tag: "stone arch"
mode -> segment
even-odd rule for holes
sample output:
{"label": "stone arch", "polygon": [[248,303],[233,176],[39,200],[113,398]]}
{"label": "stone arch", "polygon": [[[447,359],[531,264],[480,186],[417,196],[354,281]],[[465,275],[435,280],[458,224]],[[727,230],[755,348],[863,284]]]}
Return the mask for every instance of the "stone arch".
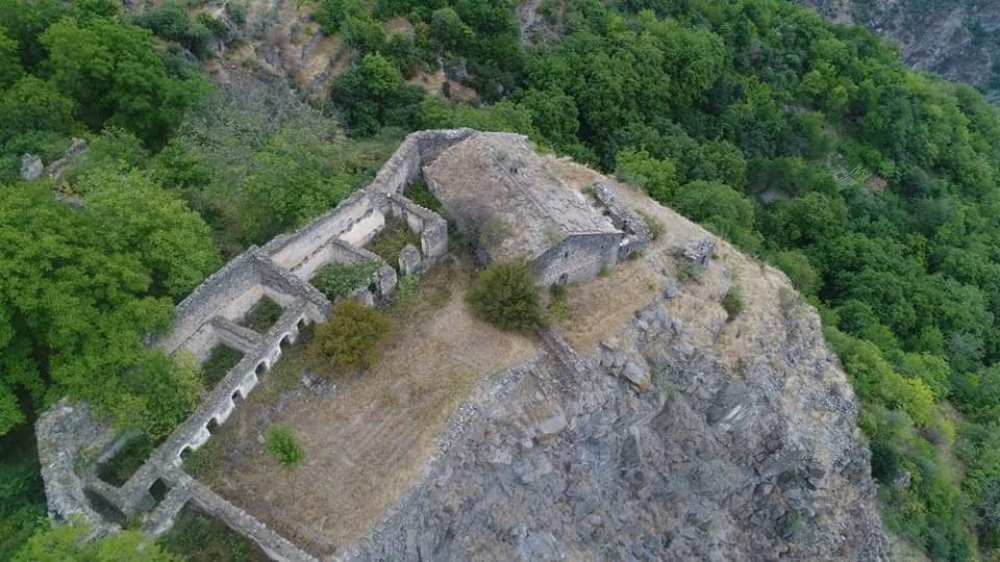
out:
{"label": "stone arch", "polygon": [[206,429],[210,434],[214,434],[218,428],[221,424],[216,417],[211,417],[206,425]]}
{"label": "stone arch", "polygon": [[279,348],[283,349],[284,348],[290,345],[293,341],[292,335],[289,333],[285,333],[282,337],[279,342]]}
{"label": "stone arch", "polygon": [[269,367],[266,361],[262,361],[255,366],[255,372],[257,375],[261,375],[267,371]]}

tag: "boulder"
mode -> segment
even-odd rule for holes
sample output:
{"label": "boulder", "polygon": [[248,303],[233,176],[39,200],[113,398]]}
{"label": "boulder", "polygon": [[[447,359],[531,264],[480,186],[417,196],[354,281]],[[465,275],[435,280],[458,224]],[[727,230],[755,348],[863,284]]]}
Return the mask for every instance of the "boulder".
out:
{"label": "boulder", "polygon": [[31,154],[23,154],[20,159],[20,174],[23,180],[33,180],[38,179],[42,175],[44,168],[41,158],[39,156]]}

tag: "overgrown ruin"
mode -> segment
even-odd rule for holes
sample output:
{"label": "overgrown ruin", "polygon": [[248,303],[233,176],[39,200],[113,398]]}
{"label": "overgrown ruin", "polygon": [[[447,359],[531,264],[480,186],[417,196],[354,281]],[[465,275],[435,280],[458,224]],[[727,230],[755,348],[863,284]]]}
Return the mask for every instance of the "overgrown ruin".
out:
{"label": "overgrown ruin", "polygon": [[[533,264],[542,284],[578,282],[595,276],[645,246],[648,236],[641,220],[625,208],[607,186],[597,185],[592,202],[550,178],[537,179],[510,162],[504,177],[469,176],[464,173],[443,175],[437,170],[453,163],[468,165],[468,156],[481,150],[478,139],[498,138],[530,151],[525,137],[460,129],[420,132],[409,135],[368,186],[294,233],[281,235],[261,247],[251,247],[213,274],[177,306],[172,331],[154,343],[169,353],[189,353],[202,363],[219,344],[243,353],[242,358],[203,399],[197,409],[154,451],[148,460],[119,488],[97,478],[93,465],[114,456],[131,436],[117,437],[111,429],[94,422],[86,404],[70,404],[65,398],[40,417],[37,423],[40,461],[52,518],[59,522],[79,514],[99,533],[113,532],[128,518],[141,518],[143,530],[154,537],[165,533],[188,503],[220,519],[255,542],[275,560],[313,560],[312,556],[182,470],[184,456],[204,445],[281,357],[283,347],[296,341],[300,331],[308,324],[324,321],[333,304],[308,281],[325,265],[376,261],[379,265],[368,284],[352,293],[370,306],[389,299],[397,283],[396,269],[364,248],[393,218],[403,220],[420,241],[420,248],[404,246],[398,264],[402,274],[419,274],[448,253],[447,220],[404,196],[403,189],[422,176],[462,228],[473,230],[475,221],[454,191],[479,186],[470,194],[503,218],[502,231],[489,236],[478,230],[477,246],[483,259],[524,258]],[[283,312],[264,334],[240,325],[240,319],[264,296],[279,304]],[[438,157],[451,149],[457,152],[438,167]]]}

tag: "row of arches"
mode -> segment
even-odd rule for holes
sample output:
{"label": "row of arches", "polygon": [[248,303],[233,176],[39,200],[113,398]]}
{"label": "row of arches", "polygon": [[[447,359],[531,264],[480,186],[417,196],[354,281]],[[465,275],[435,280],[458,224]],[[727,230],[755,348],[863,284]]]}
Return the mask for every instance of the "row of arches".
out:
{"label": "row of arches", "polygon": [[237,387],[229,398],[229,404],[223,404],[223,408],[210,417],[203,428],[198,432],[193,441],[182,447],[178,455],[178,464],[183,463],[193,451],[201,447],[247,396],[252,389],[258,384],[261,377],[280,359],[282,352],[296,340],[299,332],[307,326],[306,316],[301,316],[289,332],[284,333],[275,348],[257,363],[241,385]]}

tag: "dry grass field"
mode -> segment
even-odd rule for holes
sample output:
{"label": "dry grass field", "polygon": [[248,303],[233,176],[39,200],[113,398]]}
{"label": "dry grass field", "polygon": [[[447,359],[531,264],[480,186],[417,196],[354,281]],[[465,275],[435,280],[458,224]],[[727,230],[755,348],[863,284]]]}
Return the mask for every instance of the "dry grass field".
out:
{"label": "dry grass field", "polygon": [[[435,450],[435,438],[478,380],[534,357],[539,352],[533,339],[500,331],[470,316],[463,297],[472,275],[457,265],[439,265],[424,278],[412,298],[387,310],[398,327],[376,365],[361,375],[334,380],[335,388],[328,396],[308,390],[298,381],[303,371],[300,349],[291,349],[248,398],[251,403],[237,410],[201,454],[199,475],[215,490],[294,541],[317,554],[331,553],[360,536],[390,508],[422,472]],[[268,456],[259,439],[270,422],[286,425],[298,435],[306,455],[302,463],[288,470]]]}

